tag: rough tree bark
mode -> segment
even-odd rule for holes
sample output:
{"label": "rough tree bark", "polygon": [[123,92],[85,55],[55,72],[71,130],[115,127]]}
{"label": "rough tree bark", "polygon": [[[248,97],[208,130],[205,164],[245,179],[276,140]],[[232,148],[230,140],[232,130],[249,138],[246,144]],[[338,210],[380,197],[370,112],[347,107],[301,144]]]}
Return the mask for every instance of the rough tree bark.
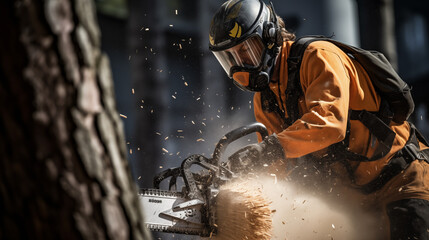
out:
{"label": "rough tree bark", "polygon": [[3,32],[0,41],[0,210],[0,239],[150,239],[143,225],[141,208],[136,197],[136,188],[130,174],[127,158],[122,123],[116,110],[113,87],[108,58],[100,52],[100,37],[93,2],[86,0],[9,0],[0,2],[0,28]]}

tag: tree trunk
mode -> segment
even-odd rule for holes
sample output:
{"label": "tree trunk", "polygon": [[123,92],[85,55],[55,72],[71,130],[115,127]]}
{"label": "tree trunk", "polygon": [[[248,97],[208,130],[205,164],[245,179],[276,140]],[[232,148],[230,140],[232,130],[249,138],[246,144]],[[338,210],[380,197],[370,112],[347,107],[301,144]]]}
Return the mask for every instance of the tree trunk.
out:
{"label": "tree trunk", "polygon": [[0,222],[0,239],[150,239],[143,225],[141,208],[136,197],[136,188],[130,174],[127,157],[122,123],[116,110],[113,87],[108,58],[100,52],[100,36],[92,0],[18,0],[0,2],[0,26],[3,32],[0,41]]}

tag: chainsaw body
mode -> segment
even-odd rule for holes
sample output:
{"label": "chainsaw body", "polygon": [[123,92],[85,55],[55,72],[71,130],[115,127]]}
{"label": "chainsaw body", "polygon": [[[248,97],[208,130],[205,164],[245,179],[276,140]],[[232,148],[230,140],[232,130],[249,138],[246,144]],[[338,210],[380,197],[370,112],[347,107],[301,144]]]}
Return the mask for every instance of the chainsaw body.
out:
{"label": "chainsaw body", "polygon": [[[225,162],[220,161],[222,155],[229,144],[242,137],[252,133],[259,132],[264,139],[269,134],[264,125],[259,123],[255,123],[238,128],[232,131],[223,136],[216,145],[212,158],[207,158],[202,155],[197,154],[187,157],[179,167],[168,169],[158,174],[154,179],[154,188],[150,189],[141,189],[139,193],[139,198],[143,208],[145,225],[152,231],[158,231],[192,235],[198,235],[206,237],[215,234],[217,230],[216,219],[216,197],[219,191],[220,186],[237,177],[239,173],[231,172],[230,167],[229,160]],[[178,178],[183,178],[184,186],[181,191],[177,191],[177,182]],[[160,183],[169,179],[168,189],[160,189]],[[195,172],[190,168],[195,165],[202,167],[204,171]]]}

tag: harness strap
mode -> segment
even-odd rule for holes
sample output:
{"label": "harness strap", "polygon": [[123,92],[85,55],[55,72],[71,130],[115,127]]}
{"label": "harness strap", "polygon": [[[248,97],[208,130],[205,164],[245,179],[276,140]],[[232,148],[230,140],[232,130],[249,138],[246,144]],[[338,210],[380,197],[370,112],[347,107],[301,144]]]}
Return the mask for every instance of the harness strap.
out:
{"label": "harness strap", "polygon": [[299,107],[298,106],[299,98],[304,95],[303,92],[300,81],[300,69],[303,56],[305,51],[309,44],[320,39],[312,37],[305,37],[297,40],[293,45],[290,51],[289,55],[287,59],[288,69],[288,79],[286,91],[286,110],[288,115],[289,121],[292,123],[299,119],[300,115]]}
{"label": "harness strap", "polygon": [[[339,160],[345,163],[348,162],[344,160],[362,162],[375,161],[386,156],[390,152],[396,133],[391,130],[389,126],[390,120],[391,118],[380,116],[380,111],[383,112],[385,108],[382,104],[379,112],[371,112],[364,110],[356,111],[358,110],[349,110],[349,113],[347,123],[347,132],[344,140],[329,147],[330,153],[325,157],[325,161]],[[379,145],[371,158],[349,151],[350,131],[350,120],[358,120],[364,124],[369,130],[372,135],[376,137],[379,142]],[[350,174],[354,172],[354,171],[348,163],[346,166]],[[349,175],[353,177],[353,174]]]}
{"label": "harness strap", "polygon": [[[365,110],[357,111],[352,110],[350,118],[352,120],[358,120],[369,130],[371,134],[375,136],[379,142],[379,145],[375,151],[372,157],[368,158],[367,157],[356,159],[359,161],[365,161],[363,162],[373,161],[377,160],[387,155],[390,151],[392,147],[396,134],[388,125],[375,114]],[[348,160],[357,161],[352,159]]]}
{"label": "harness strap", "polygon": [[427,145],[427,142],[421,134],[414,125],[410,123],[411,127],[410,132],[410,136],[406,143],[404,147],[395,154],[389,162],[382,170],[379,176],[375,179],[361,188],[362,191],[367,194],[380,190],[383,186],[395,176],[400,173],[404,170],[415,160],[425,161],[429,163],[429,149],[420,150],[419,144],[419,140],[423,143]]}
{"label": "harness strap", "polygon": [[285,129],[286,127],[291,125],[290,118],[286,118],[284,110],[280,107],[276,99],[276,96],[274,92],[269,88],[267,88],[267,89],[261,92],[261,105],[263,110],[266,111],[270,112],[274,112],[281,118],[283,123],[282,128]]}

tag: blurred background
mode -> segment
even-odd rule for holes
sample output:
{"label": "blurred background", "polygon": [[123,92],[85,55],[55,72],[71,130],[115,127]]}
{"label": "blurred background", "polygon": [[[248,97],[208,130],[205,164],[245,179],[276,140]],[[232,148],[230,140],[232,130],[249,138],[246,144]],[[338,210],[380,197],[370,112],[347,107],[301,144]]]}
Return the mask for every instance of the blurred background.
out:
{"label": "blurred background", "polygon": [[[139,187],[152,187],[152,180],[156,173],[169,168],[179,166],[182,160],[192,154],[211,155],[218,140],[230,130],[255,121],[253,115],[252,94],[238,90],[228,78],[208,48],[208,31],[212,15],[224,1],[220,0],[160,0],[154,1],[128,0],[96,0],[98,19],[102,34],[102,49],[109,55],[115,83],[117,105],[124,122],[130,162],[134,178]],[[412,87],[417,109],[411,119],[428,138],[429,132],[427,109],[429,101],[429,16],[429,2],[419,0],[272,0],[275,10],[285,21],[287,29],[298,36],[309,35],[325,35],[367,49],[382,51],[397,69],[399,73]],[[257,141],[253,136],[241,140],[245,142]],[[173,235],[161,235],[157,238],[168,239]]]}
{"label": "blurred background", "polygon": [[[167,168],[179,166],[182,160],[191,154],[203,154],[210,157],[218,140],[230,130],[254,121],[252,101],[252,94],[241,91],[232,84],[208,48],[208,31],[212,15],[224,1],[218,0],[160,0],[154,1],[128,0],[96,0],[98,19],[102,34],[102,48],[109,55],[115,83],[115,89],[118,109],[124,121],[129,156],[134,178],[139,187],[152,187],[152,180],[155,174]],[[429,103],[429,20],[429,1],[418,0],[272,0],[276,11],[285,21],[287,29],[298,36],[309,35],[325,35],[363,48],[381,51],[388,57],[399,73],[412,87],[417,109],[411,120],[428,136],[427,104]],[[250,137],[242,141],[256,141]]]}

